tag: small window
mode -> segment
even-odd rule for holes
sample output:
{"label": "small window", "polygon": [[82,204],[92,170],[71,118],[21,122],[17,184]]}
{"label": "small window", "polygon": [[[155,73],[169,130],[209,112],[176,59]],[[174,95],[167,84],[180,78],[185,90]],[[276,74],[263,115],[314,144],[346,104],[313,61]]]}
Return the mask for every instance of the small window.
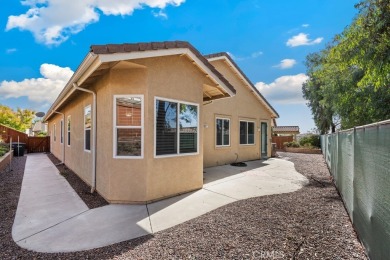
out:
{"label": "small window", "polygon": [[243,145],[250,144],[254,144],[254,130],[255,126],[254,122],[244,121],[240,121],[240,144],[245,144]]}
{"label": "small window", "polygon": [[71,142],[70,138],[71,128],[71,116],[68,116],[67,119],[67,145],[70,146]]}
{"label": "small window", "polygon": [[62,119],[60,122],[60,143],[63,144],[63,140],[64,136],[63,129],[64,125],[62,124],[64,123]]}
{"label": "small window", "polygon": [[89,105],[84,108],[84,148],[85,151],[90,151],[91,149],[91,128],[92,124],[91,111],[91,106]]}
{"label": "small window", "polygon": [[53,133],[54,131],[53,139],[55,143],[56,141],[56,124],[54,124],[53,127]]}
{"label": "small window", "polygon": [[230,144],[230,119],[224,118],[216,118],[216,146],[229,146]]}
{"label": "small window", "polygon": [[167,155],[193,154],[198,152],[198,105],[168,100],[156,99],[155,106],[155,143],[155,152],[156,156]]}
{"label": "small window", "polygon": [[123,95],[114,96],[114,119],[115,117],[114,126],[114,158],[142,158],[143,154],[143,96]]}

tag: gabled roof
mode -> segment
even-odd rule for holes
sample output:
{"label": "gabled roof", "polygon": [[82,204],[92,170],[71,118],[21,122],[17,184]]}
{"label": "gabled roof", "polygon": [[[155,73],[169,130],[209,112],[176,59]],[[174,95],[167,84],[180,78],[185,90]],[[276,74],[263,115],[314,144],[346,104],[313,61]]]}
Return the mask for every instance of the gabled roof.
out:
{"label": "gabled roof", "polygon": [[299,133],[299,126],[276,126],[272,128],[272,130],[275,134],[276,132],[279,133],[286,133],[295,132]]}
{"label": "gabled roof", "polygon": [[273,116],[273,118],[277,118],[280,116],[279,115],[276,111],[264,97],[249,79],[245,74],[233,60],[228,53],[224,52],[220,52],[218,53],[211,54],[203,56],[208,59],[210,61],[222,59],[226,59],[224,60],[231,64],[230,65],[239,75],[253,91],[253,92],[262,103],[266,106]]}
{"label": "gabled roof", "polygon": [[[108,70],[117,65],[119,61],[127,61],[137,59],[168,56],[173,55],[184,55],[190,59],[194,65],[196,65],[217,87],[205,85],[203,90],[204,92],[204,100],[209,100],[234,96],[236,92],[233,86],[210,64],[208,60],[201,55],[190,43],[182,41],[169,41],[165,42],[138,43],[130,44],[120,44],[92,45],[89,52],[85,58],[54,102],[43,119],[45,121],[49,119],[55,110],[59,109],[62,104],[76,91],[73,85],[75,84],[87,89],[102,75]],[[137,66],[135,63],[128,66]]]}

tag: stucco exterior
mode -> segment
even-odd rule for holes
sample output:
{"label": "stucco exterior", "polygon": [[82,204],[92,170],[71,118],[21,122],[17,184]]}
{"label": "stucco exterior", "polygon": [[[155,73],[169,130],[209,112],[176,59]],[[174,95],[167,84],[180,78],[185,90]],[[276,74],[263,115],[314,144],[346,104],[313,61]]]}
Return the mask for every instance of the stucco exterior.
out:
{"label": "stucco exterior", "polygon": [[[227,80],[236,88],[236,96],[225,99],[216,100],[208,104],[204,105],[204,125],[206,126],[204,136],[204,162],[203,160],[204,167],[208,167],[227,164],[237,161],[238,162],[260,159],[265,156],[261,156],[261,123],[267,123],[267,157],[271,157],[271,114],[253,93],[251,86],[247,85],[239,75],[233,71],[231,66],[228,64],[226,59],[222,58],[217,60],[211,61],[212,65],[227,78]],[[230,144],[226,146],[218,146],[216,143],[216,118],[226,118],[230,120]],[[254,122],[255,127],[254,136],[254,144],[240,144],[239,140],[240,130],[240,121],[249,121]]]}
{"label": "stucco exterior", "polygon": [[[271,114],[242,81],[223,61],[214,61],[210,63],[196,52],[190,45],[189,51],[181,49],[182,54],[170,53],[160,56],[151,52],[135,52],[133,56],[111,53],[93,56],[88,66],[80,65],[79,69],[52,106],[45,118],[48,123],[49,132],[51,136],[51,152],[60,159],[83,180],[111,203],[145,203],[198,189],[203,186],[203,167],[218,165],[234,162],[238,153],[238,161],[261,159],[259,123],[264,122],[268,124],[268,137],[271,138],[270,127]],[[182,133],[182,123],[178,114],[176,127],[178,154],[157,155],[156,140],[157,125],[157,100],[177,103],[177,114],[182,108],[179,104],[186,104],[193,108],[192,120],[197,124],[187,128],[188,134]],[[215,120],[218,116],[231,118],[230,146],[221,148],[215,146]],[[93,114],[93,95],[77,88],[88,89],[96,94],[96,121],[92,118],[90,150],[85,150],[85,124],[84,113],[85,107],[90,106]],[[255,143],[251,145],[240,145],[238,139],[240,119],[255,122]],[[119,137],[124,126],[137,137],[128,137],[135,142],[129,145],[137,148],[130,157],[119,156],[117,147],[121,145]],[[127,115],[126,105],[118,104],[115,98],[134,97],[143,101]],[[182,135],[195,137],[191,142],[193,151],[189,153],[179,151]],[[134,125],[126,126],[127,117],[134,117]],[[70,118],[70,146],[68,142],[67,125]],[[92,137],[96,125],[96,144],[93,148]],[[64,125],[61,144],[61,119]],[[270,144],[266,155],[270,157]],[[236,97],[224,98],[236,94]],[[197,148],[193,147],[196,140]],[[171,137],[175,135],[167,133]]]}

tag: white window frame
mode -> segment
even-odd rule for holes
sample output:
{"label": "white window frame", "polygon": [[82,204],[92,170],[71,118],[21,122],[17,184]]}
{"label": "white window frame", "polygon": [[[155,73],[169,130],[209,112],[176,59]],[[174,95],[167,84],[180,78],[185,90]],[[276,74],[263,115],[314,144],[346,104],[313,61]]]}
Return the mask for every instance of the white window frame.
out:
{"label": "white window frame", "polygon": [[[215,146],[218,147],[230,147],[231,145],[231,122],[230,118],[226,117],[221,117],[217,116],[215,119],[215,135],[214,135],[216,139],[215,139]],[[222,131],[222,145],[218,145],[217,142],[217,138],[216,138],[217,134],[217,120],[227,120],[229,123],[229,143],[228,145],[224,145],[223,142],[223,128]]]}
{"label": "white window frame", "polygon": [[62,118],[60,121],[60,143],[63,144],[64,142],[64,122]]}
{"label": "white window frame", "polygon": [[67,133],[66,138],[67,136],[66,140],[67,138],[67,146],[70,147],[71,145],[70,139],[71,131],[71,115],[68,115],[67,118],[67,126],[66,124],[67,129]]}
{"label": "white window frame", "polygon": [[[91,152],[91,146],[89,150],[86,149],[86,133],[85,135],[87,128],[85,126],[85,118],[86,120],[85,112],[88,107],[91,111],[91,127],[89,128],[90,132],[90,138],[92,138],[92,127],[93,121],[92,123],[93,118],[92,117],[92,113],[93,113],[91,105],[90,104],[86,106],[85,105],[83,112],[83,118],[84,123],[83,127],[84,133],[83,132],[84,137],[83,142],[84,140],[83,148],[84,146],[84,152],[92,153]],[[90,141],[90,147],[92,144],[91,139]]]}
{"label": "white window frame", "polygon": [[[238,130],[239,138],[239,145],[246,146],[254,146],[256,143],[256,139],[255,141],[256,137],[256,122],[253,120],[239,120],[239,132]],[[249,135],[248,134],[248,129],[249,129],[247,126],[247,131],[246,138],[247,143],[245,144],[241,144],[240,139],[240,134],[241,130],[240,128],[241,122],[252,123],[254,124],[254,132],[253,143],[248,144],[248,139]]]}
{"label": "white window frame", "polygon": [[56,125],[54,122],[53,127],[53,133],[54,131],[53,138],[53,142],[56,142]]}
{"label": "white window frame", "polygon": [[[137,95],[114,95],[113,98],[113,158],[118,159],[143,159],[144,157],[144,96],[143,94],[139,94]],[[117,98],[141,98],[141,126],[117,126],[117,121],[116,123],[117,118],[116,101]],[[116,155],[117,147],[117,129],[141,129],[141,155],[139,156],[132,156]]]}
{"label": "white window frame", "polygon": [[[200,108],[199,104],[186,101],[179,100],[166,98],[157,96],[155,96],[154,99],[154,158],[165,158],[170,157],[189,156],[198,155],[199,153],[199,137],[200,133],[199,122]],[[180,153],[180,135],[179,118],[177,121],[177,153],[175,154],[159,155],[156,154],[156,147],[157,123],[156,125],[157,115],[156,110],[157,100],[171,102],[177,103],[178,104],[177,109],[177,114],[179,117],[180,113],[180,104],[190,105],[198,107],[197,108],[197,152],[193,153]]]}

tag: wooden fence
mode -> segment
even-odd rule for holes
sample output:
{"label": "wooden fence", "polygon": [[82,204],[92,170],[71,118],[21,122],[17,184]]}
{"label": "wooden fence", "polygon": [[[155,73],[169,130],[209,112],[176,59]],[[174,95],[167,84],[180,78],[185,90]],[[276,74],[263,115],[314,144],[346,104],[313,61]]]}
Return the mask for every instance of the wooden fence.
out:
{"label": "wooden fence", "polygon": [[293,140],[293,136],[272,136],[272,143],[276,143],[276,147],[278,150],[283,149],[284,149],[284,147],[283,143],[288,142],[292,142]]}
{"label": "wooden fence", "polygon": [[48,136],[44,137],[28,137],[28,140],[26,144],[27,148],[27,152],[30,153],[46,152],[50,152],[50,137]]}
{"label": "wooden fence", "polygon": [[28,137],[28,135],[27,134],[4,125],[0,124],[0,134],[1,138],[4,142],[9,143],[10,141],[11,136],[12,138],[12,142],[18,142],[18,139],[20,143],[27,143]]}
{"label": "wooden fence", "polygon": [[28,153],[49,152],[50,152],[50,138],[49,136],[45,137],[30,137],[26,134],[1,124],[0,125],[0,136],[2,141],[6,143],[9,143],[12,136],[12,143],[16,142],[25,143],[26,145],[26,150]]}

